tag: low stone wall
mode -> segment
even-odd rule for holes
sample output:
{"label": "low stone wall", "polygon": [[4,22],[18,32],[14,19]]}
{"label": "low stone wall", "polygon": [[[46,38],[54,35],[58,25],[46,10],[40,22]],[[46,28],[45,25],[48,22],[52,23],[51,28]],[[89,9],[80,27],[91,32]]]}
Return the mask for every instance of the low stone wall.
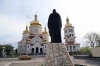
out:
{"label": "low stone wall", "polygon": [[75,55],[74,58],[77,59],[84,59],[91,60],[95,60],[100,61],[100,57],[90,57],[86,55]]}

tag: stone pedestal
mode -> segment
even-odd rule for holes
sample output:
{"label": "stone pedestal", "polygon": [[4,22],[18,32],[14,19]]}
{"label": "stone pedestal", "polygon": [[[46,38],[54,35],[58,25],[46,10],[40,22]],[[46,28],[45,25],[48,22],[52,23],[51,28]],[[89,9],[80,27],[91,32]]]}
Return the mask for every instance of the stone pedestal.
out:
{"label": "stone pedestal", "polygon": [[71,59],[66,47],[65,44],[61,43],[51,43],[49,44],[48,45],[48,49],[46,53],[45,61],[44,62],[44,66],[74,66],[74,65]]}

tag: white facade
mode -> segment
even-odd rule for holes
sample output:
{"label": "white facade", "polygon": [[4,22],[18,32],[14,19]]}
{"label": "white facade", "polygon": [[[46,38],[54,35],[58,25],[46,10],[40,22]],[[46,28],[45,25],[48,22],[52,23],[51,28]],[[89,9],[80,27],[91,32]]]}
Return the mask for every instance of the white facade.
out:
{"label": "white facade", "polygon": [[29,30],[28,31],[28,26],[26,26],[26,30],[23,31],[23,35],[22,40],[18,42],[18,53],[25,54],[35,54],[33,55],[42,54],[46,54],[47,46],[49,42],[48,43],[49,37],[49,36],[46,30],[46,26],[45,29],[42,33],[42,29],[41,25],[37,19],[37,15],[35,15],[35,19],[34,20],[30,22]]}
{"label": "white facade", "polygon": [[64,32],[64,36],[66,37],[64,37],[67,49],[69,52],[70,53],[78,52],[80,49],[80,44],[75,41],[75,37],[76,39],[75,34],[74,28],[70,22],[69,24],[69,18],[66,19],[67,23],[65,25]]}

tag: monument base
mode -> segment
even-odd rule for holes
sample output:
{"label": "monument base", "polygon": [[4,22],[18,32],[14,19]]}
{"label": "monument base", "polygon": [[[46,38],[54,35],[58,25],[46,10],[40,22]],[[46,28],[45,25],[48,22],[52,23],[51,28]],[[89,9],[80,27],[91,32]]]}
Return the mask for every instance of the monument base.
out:
{"label": "monument base", "polygon": [[74,66],[74,65],[71,59],[66,47],[65,44],[61,43],[51,43],[49,44],[48,45],[48,49],[46,53],[45,61],[44,62],[44,66]]}

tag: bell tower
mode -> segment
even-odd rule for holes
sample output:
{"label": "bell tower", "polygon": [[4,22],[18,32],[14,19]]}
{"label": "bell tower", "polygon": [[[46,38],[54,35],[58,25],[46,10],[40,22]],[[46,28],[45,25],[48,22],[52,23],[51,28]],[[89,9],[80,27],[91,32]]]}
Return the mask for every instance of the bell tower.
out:
{"label": "bell tower", "polygon": [[71,43],[75,42],[75,37],[74,28],[70,22],[69,23],[69,18],[67,16],[66,21],[66,22],[64,30],[64,35],[65,43],[70,43],[71,41]]}
{"label": "bell tower", "polygon": [[23,32],[23,39],[27,39],[25,38],[28,37],[29,33],[28,26],[26,24],[26,28]]}

